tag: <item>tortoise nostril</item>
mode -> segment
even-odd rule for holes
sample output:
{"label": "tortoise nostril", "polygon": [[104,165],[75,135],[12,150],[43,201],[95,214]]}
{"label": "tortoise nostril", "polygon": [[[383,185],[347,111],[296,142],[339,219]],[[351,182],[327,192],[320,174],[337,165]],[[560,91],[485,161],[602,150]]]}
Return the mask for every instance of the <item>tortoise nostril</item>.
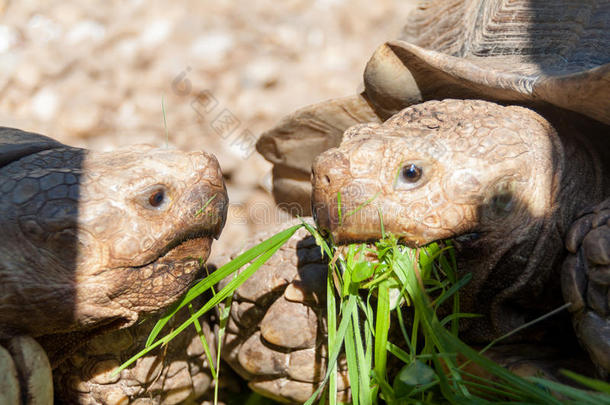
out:
{"label": "tortoise nostril", "polygon": [[329,186],[331,185],[331,180],[329,176],[327,175],[325,175],[322,177],[324,185]]}

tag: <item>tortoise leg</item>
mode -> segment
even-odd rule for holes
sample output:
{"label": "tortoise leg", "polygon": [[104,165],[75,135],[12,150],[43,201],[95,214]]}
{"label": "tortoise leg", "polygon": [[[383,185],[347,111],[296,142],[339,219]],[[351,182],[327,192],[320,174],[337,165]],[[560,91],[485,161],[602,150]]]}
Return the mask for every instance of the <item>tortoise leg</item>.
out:
{"label": "tortoise leg", "polygon": [[53,387],[50,363],[44,350],[33,338],[26,336],[18,336],[7,341],[4,347],[0,346],[0,403],[10,405],[26,404],[31,405],[49,405],[53,403]]}
{"label": "tortoise leg", "polygon": [[602,377],[606,379],[610,371],[610,305],[609,301],[610,271],[610,198],[585,213],[574,222],[566,238],[566,247],[570,254],[566,259],[563,265],[561,277],[562,288],[564,299],[572,304],[570,310],[573,316],[573,322],[576,333],[581,343],[597,366]]}
{"label": "tortoise leg", "polygon": [[[168,405],[187,403],[201,403],[214,397],[214,384],[202,343],[195,329],[191,327],[180,334],[166,346],[157,349],[143,356],[119,374],[114,376],[113,371],[123,362],[142,349],[148,336],[158,317],[151,317],[146,321],[125,329],[121,329],[98,335],[84,344],[54,370],[56,397],[62,403],[99,405],[114,404],[118,405],[127,403]],[[225,365],[221,369],[219,383],[219,399],[225,402],[241,390],[241,383]],[[215,361],[216,339],[207,319],[202,317],[200,321],[203,333],[210,347],[212,357]],[[161,334],[161,336],[179,325],[190,316],[189,311],[180,311]],[[204,300],[197,300],[194,304],[197,308],[203,305]]]}

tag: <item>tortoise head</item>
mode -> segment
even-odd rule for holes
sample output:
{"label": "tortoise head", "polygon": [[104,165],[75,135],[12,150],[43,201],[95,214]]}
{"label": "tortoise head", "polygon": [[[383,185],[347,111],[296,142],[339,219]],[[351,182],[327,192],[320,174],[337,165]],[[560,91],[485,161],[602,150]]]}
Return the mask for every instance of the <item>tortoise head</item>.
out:
{"label": "tortoise head", "polygon": [[550,201],[553,178],[552,150],[558,138],[551,126],[533,111],[519,107],[503,107],[489,102],[466,100],[447,100],[429,102],[408,108],[381,124],[366,124],[353,127],[346,131],[341,145],[320,155],[313,165],[313,206],[319,226],[330,231],[338,242],[380,239],[382,228],[400,237],[405,244],[418,246],[441,239],[455,237],[482,243],[523,237],[533,217],[543,217]]}
{"label": "tortoise head", "polygon": [[[109,152],[91,152],[74,148],[56,148],[30,155],[4,167],[3,171],[15,177],[13,190],[7,194],[17,215],[6,220],[11,241],[2,244],[5,252],[16,251],[0,263],[0,276],[6,283],[1,292],[3,307],[28,310],[32,315],[31,319],[14,326],[35,335],[86,329],[102,325],[125,326],[134,323],[141,314],[160,310],[174,301],[201,275],[200,271],[209,254],[213,238],[218,237],[224,225],[228,206],[228,199],[220,167],[215,157],[204,152],[187,153],[169,149],[139,147]],[[16,319],[0,319],[0,324],[16,324]]]}

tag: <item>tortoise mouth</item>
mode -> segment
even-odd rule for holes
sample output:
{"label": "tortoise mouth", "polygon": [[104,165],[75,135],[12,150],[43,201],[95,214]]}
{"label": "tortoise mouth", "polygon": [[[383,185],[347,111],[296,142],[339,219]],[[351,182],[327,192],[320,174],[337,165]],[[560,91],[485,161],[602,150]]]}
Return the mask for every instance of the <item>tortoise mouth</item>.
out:
{"label": "tortoise mouth", "polygon": [[[193,233],[188,235],[174,243],[161,255],[154,261],[146,265],[141,267],[144,275],[148,275],[147,280],[142,280],[153,285],[152,291],[156,295],[160,293],[168,298],[162,301],[172,302],[188,289],[194,280],[204,275],[204,264],[209,256],[213,239],[211,235]],[[155,279],[162,279],[161,285],[156,285]],[[161,306],[161,302],[157,301],[156,306]]]}
{"label": "tortoise mouth", "polygon": [[167,246],[156,259],[149,264],[156,262],[178,261],[192,258],[196,258],[205,261],[209,255],[212,242],[214,237],[208,231],[202,230],[197,230],[186,233],[182,235]]}
{"label": "tortoise mouth", "polygon": [[109,287],[111,300],[115,300],[129,312],[130,321],[120,327],[130,326],[141,315],[159,312],[180,298],[191,286],[195,280],[205,276],[205,269],[203,265],[210,254],[213,237],[209,232],[194,231],[186,233],[172,243],[154,260],[143,265],[125,268],[113,280],[113,285]]}
{"label": "tortoise mouth", "polygon": [[[483,234],[475,229],[469,231],[443,238],[439,238],[428,240],[423,240],[416,237],[397,234],[399,244],[414,248],[419,248],[437,242],[442,242],[448,240],[452,240],[458,249],[467,249],[472,247],[479,243],[482,238]],[[329,230],[327,227],[320,227],[318,224],[318,232],[325,238],[332,237],[333,243],[339,246],[343,246],[356,243],[363,243],[370,246],[384,237],[380,234],[372,234],[358,235],[358,232],[339,232],[340,229]]]}
{"label": "tortoise mouth", "polygon": [[198,259],[204,262],[208,257],[213,239],[216,239],[216,231],[212,231],[205,227],[195,229],[184,232],[172,240],[169,244],[165,246],[155,258],[142,264],[138,265],[130,266],[131,269],[136,270],[145,268],[152,265],[164,263],[179,262],[184,262],[195,259]]}

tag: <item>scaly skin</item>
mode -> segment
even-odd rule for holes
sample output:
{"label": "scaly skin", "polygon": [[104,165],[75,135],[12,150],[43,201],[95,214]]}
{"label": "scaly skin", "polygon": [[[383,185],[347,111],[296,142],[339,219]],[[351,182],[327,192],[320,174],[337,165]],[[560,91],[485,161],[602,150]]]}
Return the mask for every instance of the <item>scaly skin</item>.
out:
{"label": "scaly skin", "polygon": [[[200,338],[194,328],[189,328],[180,334],[166,347],[158,348],[139,359],[115,377],[110,374],[120,364],[144,348],[145,342],[157,319],[153,317],[145,322],[126,328],[99,335],[89,340],[66,360],[55,369],[53,374],[56,390],[56,396],[62,399],[62,403],[72,403],[97,405],[116,404],[161,404],[165,405],[186,403],[199,404],[213,399],[213,380]],[[224,401],[234,396],[241,388],[239,380],[226,365],[221,365],[221,371],[219,400]],[[210,328],[211,322],[208,318],[200,320],[207,341],[214,357],[216,345],[214,329]],[[181,311],[168,324],[168,331],[176,327],[190,316],[189,311]],[[205,300],[198,300],[193,304],[197,307],[203,306]]]}
{"label": "scaly skin", "polygon": [[566,247],[571,254],[565,261],[562,268],[562,288],[564,299],[572,304],[569,309],[574,314],[572,319],[577,336],[596,364],[600,375],[606,379],[610,373],[610,304],[609,299],[610,277],[610,198],[596,206],[582,212],[580,217],[573,224],[566,238]]}
{"label": "scaly skin", "polygon": [[[552,125],[536,112],[520,107],[504,107],[489,102],[469,100],[430,101],[406,109],[382,124],[367,124],[354,127],[347,131],[341,145],[318,156],[313,167],[313,205],[319,226],[330,231],[338,242],[375,239],[381,236],[379,210],[383,215],[384,230],[400,236],[404,243],[417,246],[445,238],[456,238],[461,275],[471,271],[473,278],[462,294],[462,311],[481,313],[484,317],[464,322],[464,338],[471,342],[487,342],[560,305],[559,265],[564,255],[563,239],[578,210],[600,201],[608,194],[607,181],[598,154],[581,139],[572,138],[572,133],[558,135]],[[400,169],[412,163],[423,171],[414,182],[402,174]],[[536,329],[520,339],[542,339]],[[341,192],[342,217],[339,221],[337,202],[337,192]],[[563,323],[558,325],[559,332],[570,334]],[[354,215],[345,214],[370,201]]]}
{"label": "scaly skin", "polygon": [[[119,327],[129,327],[145,315],[161,310],[176,300],[200,274],[200,264],[207,259],[213,238],[218,236],[224,224],[228,200],[219,165],[214,157],[204,152],[186,153],[174,150],[138,147],[106,153],[92,152],[59,144],[45,137],[2,127],[0,137],[8,157],[0,168],[0,224],[3,234],[0,246],[0,339],[8,341],[16,336],[37,337],[47,349],[53,367],[89,338]],[[30,139],[29,145],[14,143],[17,153],[5,145],[17,139]]]}

